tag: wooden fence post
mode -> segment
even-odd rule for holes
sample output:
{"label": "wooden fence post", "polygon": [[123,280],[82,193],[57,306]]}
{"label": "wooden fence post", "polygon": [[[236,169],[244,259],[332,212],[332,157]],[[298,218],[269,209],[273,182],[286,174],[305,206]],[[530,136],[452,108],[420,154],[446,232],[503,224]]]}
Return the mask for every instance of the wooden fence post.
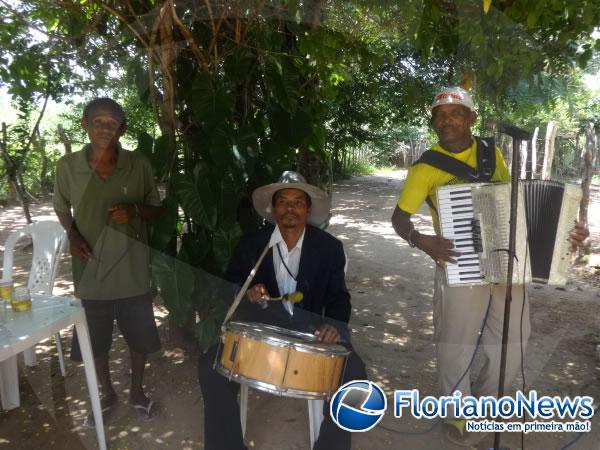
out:
{"label": "wooden fence post", "polygon": [[594,161],[596,157],[597,149],[597,139],[594,122],[589,122],[586,127],[586,149],[583,159],[584,164],[582,178],[582,189],[583,193],[580,205],[579,220],[587,224],[588,222],[588,211],[590,196],[590,187],[594,170]]}
{"label": "wooden fence post", "polygon": [[534,130],[531,142],[531,178],[533,179],[537,178],[537,172],[538,174],[537,165],[537,140],[539,132],[539,127],[536,127]]}
{"label": "wooden fence post", "polygon": [[542,179],[547,180],[551,178],[552,172],[552,165],[554,156],[555,148],[555,141],[558,127],[556,121],[549,121],[547,127],[545,141],[544,159],[542,171]]}

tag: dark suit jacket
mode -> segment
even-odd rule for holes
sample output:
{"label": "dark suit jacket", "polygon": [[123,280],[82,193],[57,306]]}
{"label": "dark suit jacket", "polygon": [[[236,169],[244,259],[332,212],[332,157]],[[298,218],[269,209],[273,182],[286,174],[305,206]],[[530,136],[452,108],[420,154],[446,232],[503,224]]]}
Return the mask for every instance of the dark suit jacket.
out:
{"label": "dark suit jacket", "polygon": [[[305,233],[297,278],[297,290],[302,292],[304,296],[302,301],[295,306],[304,310],[345,323],[349,321],[351,312],[350,295],[345,284],[345,258],[342,243],[331,235],[311,225],[307,225]],[[225,276],[228,280],[241,285],[246,279],[270,239],[273,230],[272,226],[246,236],[238,244]],[[273,249],[270,249],[259,268],[255,277],[251,284],[263,283],[272,297],[280,296],[277,284],[273,262]],[[274,309],[272,305],[269,309]]]}

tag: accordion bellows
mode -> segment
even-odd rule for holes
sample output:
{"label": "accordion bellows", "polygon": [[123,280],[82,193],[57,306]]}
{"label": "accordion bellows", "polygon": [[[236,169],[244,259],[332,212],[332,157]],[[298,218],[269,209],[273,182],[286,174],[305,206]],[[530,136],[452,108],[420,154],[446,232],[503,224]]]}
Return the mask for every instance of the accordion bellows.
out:
{"label": "accordion bellows", "polygon": [[[441,233],[443,237],[454,240],[456,250],[462,253],[455,264],[445,264],[448,285],[478,285],[492,283],[502,284],[507,282],[511,183],[470,183],[439,187],[437,193]],[[516,243],[513,276],[513,283],[525,283],[531,280],[562,287],[566,282],[571,259],[568,239],[568,234],[577,216],[581,195],[580,187],[547,180],[525,180],[519,182]]]}

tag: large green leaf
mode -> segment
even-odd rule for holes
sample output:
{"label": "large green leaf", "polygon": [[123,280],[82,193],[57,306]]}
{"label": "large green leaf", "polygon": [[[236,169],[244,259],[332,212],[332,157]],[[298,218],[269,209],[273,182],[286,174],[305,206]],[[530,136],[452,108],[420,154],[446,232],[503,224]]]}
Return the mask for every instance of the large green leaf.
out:
{"label": "large green leaf", "polygon": [[172,196],[168,196],[162,201],[163,211],[159,217],[149,222],[150,226],[150,243],[151,247],[162,252],[176,235],[177,230],[178,212],[178,203],[176,198]]}
{"label": "large green leaf", "polygon": [[200,320],[195,327],[195,334],[202,351],[205,352],[216,343],[221,332],[221,325],[226,313],[225,305],[223,301],[213,303],[200,318]]}
{"label": "large green leaf", "polygon": [[192,174],[179,174],[175,179],[174,184],[176,193],[182,207],[187,215],[199,225],[204,227],[210,230],[214,230],[217,224],[218,213],[217,209],[218,197],[216,188],[222,178],[222,171],[226,169],[221,167],[221,171],[217,171],[200,161],[195,167]]}
{"label": "large green leaf", "polygon": [[180,174],[174,178],[173,186],[177,197],[186,216],[202,225],[208,223],[208,218],[203,204],[192,176],[188,175]]}
{"label": "large green leaf", "polygon": [[139,151],[141,153],[152,163],[153,159],[153,149],[154,139],[149,134],[145,132],[138,133],[138,145],[136,151]]}
{"label": "large green leaf", "polygon": [[167,135],[161,135],[155,140],[152,158],[152,163],[157,179],[164,180],[168,173],[169,169],[169,157],[171,154],[171,137]]}
{"label": "large green leaf", "polygon": [[170,314],[178,324],[183,325],[192,309],[192,301],[191,297],[195,286],[195,274],[194,270],[190,265],[162,253],[154,251],[152,259],[152,278],[155,285],[159,288],[162,299]]}
{"label": "large green leaf", "polygon": [[269,115],[273,136],[278,140],[290,146],[295,147],[300,146],[311,133],[313,124],[311,116],[306,112],[302,110],[298,110],[295,114],[291,114],[284,110],[275,107],[270,110],[270,115]]}
{"label": "large green leaf", "polygon": [[[216,167],[213,168],[219,173],[225,173],[230,171],[235,162],[232,149],[231,134],[234,132],[227,125],[222,125],[215,128],[209,148],[212,160]],[[203,170],[202,176],[206,177],[215,176],[215,170]]]}
{"label": "large green leaf", "polygon": [[299,74],[294,65],[291,58],[286,58],[266,57],[264,64],[264,73],[268,88],[272,97],[271,101],[275,102],[283,109],[289,113],[293,113],[297,109],[298,101],[300,98],[300,92],[301,82]]}
{"label": "large green leaf", "polygon": [[196,123],[211,127],[227,119],[232,113],[235,100],[235,97],[230,88],[225,85],[215,83],[208,73],[198,73],[192,85],[191,110]]}
{"label": "large green leaf", "polygon": [[[194,179],[198,194],[199,195],[205,210],[207,221],[204,225],[210,230],[214,230],[217,226],[218,212],[218,200],[217,202],[218,194],[214,191],[216,191],[218,184],[222,177],[222,171],[217,171],[205,164],[199,163],[194,169]],[[224,171],[228,169],[220,167]]]}
{"label": "large green leaf", "polygon": [[224,68],[228,78],[235,83],[247,83],[253,68],[257,62],[257,57],[255,52],[249,49],[242,47],[237,47],[234,52],[226,57],[224,63]]}
{"label": "large green leaf", "polygon": [[178,256],[179,259],[190,264],[195,267],[199,267],[210,252],[211,248],[211,243],[206,233],[201,232],[197,234],[189,232],[181,235],[181,247]]}
{"label": "large green leaf", "polygon": [[242,233],[239,225],[236,221],[229,229],[221,228],[215,231],[213,238],[213,251],[217,263],[222,272],[224,272],[230,260],[236,245]]}
{"label": "large green leaf", "polygon": [[198,294],[194,298],[194,304],[199,321],[196,325],[195,332],[198,340],[202,349],[205,350],[215,343],[220,333],[220,327],[224,319],[227,308],[237,290],[237,286],[234,286],[226,282],[220,277],[215,276],[203,271],[199,273],[198,282]]}
{"label": "large green leaf", "polygon": [[134,79],[138,97],[143,104],[150,104],[150,91],[149,80],[147,71],[146,67],[137,61],[133,63]]}
{"label": "large green leaf", "polygon": [[229,229],[237,222],[237,212],[241,193],[238,185],[236,185],[232,177],[225,177],[221,180],[219,192],[217,196],[218,200],[217,208],[219,215],[218,223],[220,228]]}

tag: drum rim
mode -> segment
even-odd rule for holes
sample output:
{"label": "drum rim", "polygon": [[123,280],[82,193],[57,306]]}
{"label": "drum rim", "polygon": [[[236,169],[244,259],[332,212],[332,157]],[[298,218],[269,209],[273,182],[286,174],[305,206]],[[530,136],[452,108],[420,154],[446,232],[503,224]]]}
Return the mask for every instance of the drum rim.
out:
{"label": "drum rim", "polygon": [[[226,329],[238,327],[243,329],[243,330],[251,335],[254,330],[249,331],[248,329],[252,327],[256,327],[277,332],[283,335],[294,337],[303,337],[307,340],[312,342],[317,340],[316,336],[309,333],[292,330],[284,328],[279,326],[267,324],[259,322],[248,322],[232,321],[226,324]],[[283,330],[284,332],[279,331]]]}
{"label": "drum rim", "polygon": [[[350,355],[350,350],[339,344],[324,344],[318,341],[314,335],[307,333],[291,330],[276,326],[257,322],[244,322],[232,321],[227,324],[226,328],[226,332],[228,331],[246,338],[252,338],[258,341],[284,348],[292,348],[298,351],[308,353],[313,353],[329,355],[333,357],[346,356]],[[291,335],[284,336],[290,340],[283,339],[282,337],[266,335],[254,330],[247,329],[257,325],[261,328],[273,331],[284,330]],[[309,342],[305,342],[299,341],[299,336],[306,336],[311,338]],[[243,328],[237,330],[233,327]]]}
{"label": "drum rim", "polygon": [[282,388],[275,385],[238,374],[233,374],[230,370],[223,368],[219,363],[215,369],[222,375],[240,384],[246,384],[251,387],[277,396],[298,398],[303,399],[325,399],[330,397],[335,390],[330,392],[304,391],[295,389]]}

